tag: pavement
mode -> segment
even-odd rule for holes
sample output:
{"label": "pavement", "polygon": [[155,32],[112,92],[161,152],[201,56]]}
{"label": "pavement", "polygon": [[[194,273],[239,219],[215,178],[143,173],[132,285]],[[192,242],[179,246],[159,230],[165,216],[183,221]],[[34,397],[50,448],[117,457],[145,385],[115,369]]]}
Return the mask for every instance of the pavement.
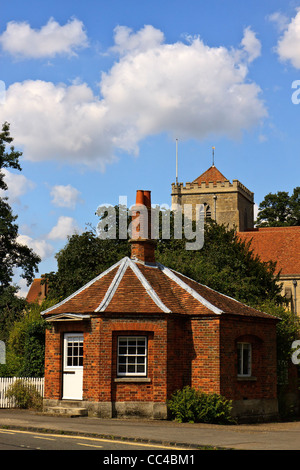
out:
{"label": "pavement", "polygon": [[18,429],[35,431],[82,435],[97,437],[118,439],[141,442],[152,444],[172,445],[192,449],[209,449],[266,450],[300,450],[300,421],[256,424],[224,425],[213,425],[201,423],[179,423],[171,421],[157,420],[125,419],[105,419],[90,417],[78,417],[74,418],[48,415],[29,410],[13,409],[0,409],[0,428]]}

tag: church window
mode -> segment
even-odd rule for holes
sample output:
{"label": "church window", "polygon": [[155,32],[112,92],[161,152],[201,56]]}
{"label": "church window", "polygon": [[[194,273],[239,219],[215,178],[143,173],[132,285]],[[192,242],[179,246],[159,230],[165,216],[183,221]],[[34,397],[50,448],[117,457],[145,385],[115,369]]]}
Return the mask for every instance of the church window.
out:
{"label": "church window", "polygon": [[211,209],[209,205],[206,206],[205,217],[207,219],[211,219]]}

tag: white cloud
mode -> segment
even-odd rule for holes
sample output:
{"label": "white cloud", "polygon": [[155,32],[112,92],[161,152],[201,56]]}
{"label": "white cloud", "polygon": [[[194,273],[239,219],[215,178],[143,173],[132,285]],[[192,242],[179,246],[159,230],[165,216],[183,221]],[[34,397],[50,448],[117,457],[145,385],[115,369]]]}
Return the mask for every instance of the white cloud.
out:
{"label": "white cloud", "polygon": [[276,24],[278,30],[281,31],[285,30],[287,28],[289,21],[288,17],[280,12],[275,12],[273,13],[267,17],[268,20]]}
{"label": "white cloud", "polygon": [[70,185],[54,185],[50,193],[52,197],[52,202],[55,206],[62,207],[70,208],[74,209],[76,205],[80,200],[80,192],[69,184]]}
{"label": "white cloud", "polygon": [[5,104],[0,107],[0,120],[7,120],[11,125],[11,133],[14,137],[14,143],[24,148],[23,158],[33,161],[53,160],[87,164],[95,164],[95,159],[101,170],[106,163],[112,162],[113,145],[111,131],[108,126],[106,105],[98,99],[86,84],[68,86],[39,80],[29,80],[15,83],[7,89]]}
{"label": "white cloud", "polygon": [[259,40],[257,39],[256,34],[252,31],[250,27],[247,27],[244,31],[244,36],[241,42],[241,44],[244,48],[249,57],[248,58],[249,62],[251,62],[261,55],[261,44]]}
{"label": "white cloud", "polygon": [[22,235],[20,234],[17,238],[17,242],[22,245],[25,245],[32,249],[34,252],[40,256],[42,260],[48,258],[52,255],[54,250],[53,246],[43,239],[34,239],[31,237],[26,235]]}
{"label": "white cloud", "polygon": [[111,50],[117,52],[121,55],[123,55],[126,53],[136,51],[143,52],[161,45],[164,41],[164,34],[159,30],[150,25],[146,25],[146,26],[136,33],[135,33],[129,28],[125,26],[117,26],[114,31],[115,35],[114,38],[115,42],[115,46],[111,48]]}
{"label": "white cloud", "polygon": [[78,227],[75,220],[71,217],[64,216],[60,216],[57,223],[52,229],[48,235],[48,239],[57,240],[61,240],[65,239],[75,233],[79,231]]}
{"label": "white cloud", "polygon": [[293,66],[298,69],[300,68],[300,9],[298,9],[295,17],[291,19],[289,23],[285,25],[285,29],[283,34],[279,40],[277,44],[276,50],[278,54],[280,59],[284,61],[290,61]]}
{"label": "white cloud", "polygon": [[239,137],[242,131],[256,125],[268,114],[260,97],[261,90],[258,85],[250,81],[248,75],[249,62],[259,55],[259,42],[250,28],[245,31],[242,48],[208,47],[199,37],[191,38],[187,42],[165,43],[163,33],[150,25],[135,33],[124,27],[118,27],[115,31],[115,51],[121,54],[108,72],[103,73],[99,84],[100,96],[96,96],[88,85],[75,83],[70,86],[37,80],[30,80],[13,84],[6,90],[6,101],[0,108],[0,121],[6,120],[11,123],[11,131],[16,143],[24,148],[24,158],[34,161],[52,160],[90,165],[103,171],[108,163],[114,162],[118,150],[138,155],[141,140],[154,134],[166,133],[181,139],[190,138],[201,139],[211,136]]}
{"label": "white cloud", "polygon": [[8,197],[11,203],[20,203],[20,197],[27,192],[31,190],[35,187],[35,183],[30,180],[21,174],[15,174],[10,172],[5,168],[1,170],[5,176],[5,181],[8,187],[6,191],[0,189],[0,197]]}
{"label": "white cloud", "polygon": [[83,23],[77,19],[74,18],[61,27],[53,18],[50,18],[47,24],[42,27],[38,30],[34,29],[26,22],[18,22],[12,21],[8,23],[5,31],[0,36],[0,44],[3,50],[14,56],[28,58],[38,58],[53,57],[58,54],[74,55],[77,48],[87,47],[87,37],[85,32]]}

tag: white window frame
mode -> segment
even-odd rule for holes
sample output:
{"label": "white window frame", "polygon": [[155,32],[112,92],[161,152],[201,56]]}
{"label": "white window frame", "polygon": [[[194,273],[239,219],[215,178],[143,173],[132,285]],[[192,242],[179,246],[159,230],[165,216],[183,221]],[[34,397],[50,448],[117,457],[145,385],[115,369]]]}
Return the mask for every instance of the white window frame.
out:
{"label": "white window frame", "polygon": [[[118,336],[117,353],[117,377],[147,377],[147,361],[148,343],[147,336],[120,335]],[[138,345],[138,341],[143,342],[144,345],[140,344],[140,349],[144,348],[144,351],[139,351]],[[143,366],[143,371],[138,371],[138,366]],[[125,370],[119,370],[124,368],[125,364]]]}
{"label": "white window frame", "polygon": [[[64,370],[82,369],[83,365],[83,346],[84,338],[83,333],[65,333],[64,338]],[[68,358],[72,359],[71,360],[72,364],[69,364]],[[69,347],[71,350],[71,355],[68,351]],[[78,348],[77,354],[75,354],[76,349],[74,348]],[[74,365],[74,361],[75,363],[77,358],[77,365]]]}
{"label": "white window frame", "polygon": [[[252,373],[252,347],[251,343],[247,342],[239,342],[237,343],[238,365],[238,377],[251,377]],[[248,356],[248,367],[247,372],[244,372],[244,355],[247,354]]]}

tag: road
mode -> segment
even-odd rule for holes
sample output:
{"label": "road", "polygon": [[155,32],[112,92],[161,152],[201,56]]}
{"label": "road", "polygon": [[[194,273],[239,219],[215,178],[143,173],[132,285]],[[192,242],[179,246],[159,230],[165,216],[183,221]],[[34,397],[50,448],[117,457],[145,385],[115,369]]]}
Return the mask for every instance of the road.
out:
{"label": "road", "polygon": [[119,440],[81,436],[61,434],[43,433],[32,431],[15,430],[5,429],[0,429],[0,451],[9,450],[89,450],[132,451],[143,450],[148,452],[149,450],[160,451],[186,451],[186,449],[181,449],[178,447],[170,447],[159,445],[123,441]]}

